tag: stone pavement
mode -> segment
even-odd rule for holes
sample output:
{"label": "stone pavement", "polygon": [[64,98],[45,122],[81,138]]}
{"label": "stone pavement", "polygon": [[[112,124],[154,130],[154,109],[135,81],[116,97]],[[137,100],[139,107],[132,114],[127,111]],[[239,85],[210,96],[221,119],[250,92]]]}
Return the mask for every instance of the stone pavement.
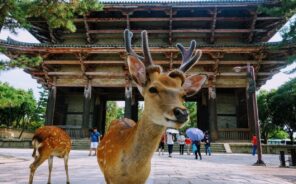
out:
{"label": "stone pavement", "polygon": [[[147,184],[237,184],[241,183],[246,184],[296,184],[296,168],[279,168],[279,162],[278,155],[263,155],[263,160],[267,163],[267,167],[257,166],[250,166],[256,161],[256,157],[254,157],[249,154],[214,154],[211,156],[203,156],[203,160],[195,160],[193,155],[183,155],[181,156],[176,153],[173,154],[173,158],[168,158],[167,154],[159,156],[156,152],[153,158],[152,163],[152,170]],[[1,149],[0,150],[0,184],[22,184],[28,182],[29,170],[29,166],[33,160],[31,156],[33,150],[29,149]],[[101,172],[98,167],[96,157],[89,157],[87,151],[71,151],[69,163],[69,168],[70,180],[72,184],[84,184],[105,183]],[[54,158],[52,176],[52,184],[62,184],[66,182],[63,159]],[[38,168],[34,180],[34,184],[46,184],[48,175],[48,166],[46,162]]]}

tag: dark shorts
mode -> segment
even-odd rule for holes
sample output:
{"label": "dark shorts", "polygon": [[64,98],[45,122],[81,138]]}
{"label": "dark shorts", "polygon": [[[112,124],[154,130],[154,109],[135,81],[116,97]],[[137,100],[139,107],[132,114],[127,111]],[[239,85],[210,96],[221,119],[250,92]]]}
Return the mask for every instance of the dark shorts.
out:
{"label": "dark shorts", "polygon": [[160,142],[159,147],[159,148],[164,149],[164,142]]}

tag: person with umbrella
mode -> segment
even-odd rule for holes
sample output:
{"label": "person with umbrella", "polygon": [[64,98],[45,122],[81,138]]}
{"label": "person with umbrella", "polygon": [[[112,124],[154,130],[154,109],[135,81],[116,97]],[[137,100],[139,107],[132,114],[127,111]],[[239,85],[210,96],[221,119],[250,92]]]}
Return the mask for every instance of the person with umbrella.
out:
{"label": "person with umbrella", "polygon": [[198,159],[198,154],[200,158],[201,161],[202,159],[200,149],[201,141],[204,137],[204,134],[200,129],[196,128],[190,128],[186,130],[186,135],[192,140],[192,144],[194,144],[196,146],[197,150],[195,152],[195,159]]}
{"label": "person with umbrella", "polygon": [[173,133],[179,133],[178,130],[172,129],[167,129],[166,134],[167,132],[166,142],[168,146],[168,149],[169,157],[173,157],[172,156],[174,141],[174,137]]}

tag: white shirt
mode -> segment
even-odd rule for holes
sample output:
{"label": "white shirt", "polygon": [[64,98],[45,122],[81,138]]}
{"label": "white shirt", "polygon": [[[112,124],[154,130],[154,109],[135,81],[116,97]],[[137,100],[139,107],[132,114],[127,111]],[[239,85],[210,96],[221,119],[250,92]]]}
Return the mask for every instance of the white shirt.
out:
{"label": "white shirt", "polygon": [[174,144],[173,138],[173,134],[167,134],[167,144],[171,144],[170,145]]}

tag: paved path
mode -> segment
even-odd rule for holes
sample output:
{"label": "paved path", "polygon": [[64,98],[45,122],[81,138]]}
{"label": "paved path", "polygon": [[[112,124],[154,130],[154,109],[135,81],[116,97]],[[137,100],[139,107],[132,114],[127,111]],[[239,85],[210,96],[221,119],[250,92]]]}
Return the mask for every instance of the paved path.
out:
{"label": "paved path", "polygon": [[[241,183],[246,184],[296,184],[296,169],[288,168],[279,168],[279,160],[277,155],[264,155],[264,160],[267,164],[267,167],[251,166],[257,159],[249,154],[214,154],[211,156],[203,156],[203,160],[195,160],[192,155],[179,155],[175,153],[172,158],[168,158],[167,154],[159,156],[158,154],[155,154],[152,161],[152,171],[147,184],[237,184]],[[0,149],[0,184],[22,184],[27,183],[29,174],[29,166],[33,160],[31,156],[33,150],[29,149]],[[71,184],[85,184],[104,183],[103,177],[100,171],[95,157],[87,157],[88,151],[71,151],[69,163],[69,171]],[[64,184],[66,180],[65,175],[63,160],[58,158],[54,158],[52,177],[52,184]],[[34,184],[46,184],[48,175],[48,167],[47,162],[38,168],[34,180]]]}

